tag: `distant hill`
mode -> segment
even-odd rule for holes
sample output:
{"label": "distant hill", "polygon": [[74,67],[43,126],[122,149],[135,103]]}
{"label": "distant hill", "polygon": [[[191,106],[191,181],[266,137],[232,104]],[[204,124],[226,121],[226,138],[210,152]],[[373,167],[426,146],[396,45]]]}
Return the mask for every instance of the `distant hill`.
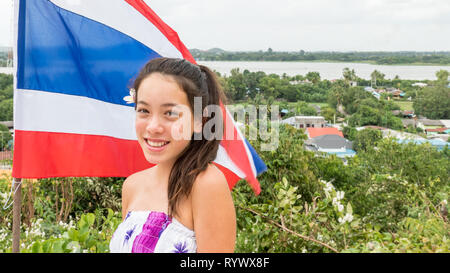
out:
{"label": "distant hill", "polygon": [[219,48],[212,48],[207,50],[194,49],[190,49],[188,50],[192,53],[190,54],[199,54],[203,53],[210,54],[222,54],[228,52],[224,50]]}
{"label": "distant hill", "polygon": [[338,51],[314,51],[308,52],[303,50],[295,51],[274,51],[270,48],[266,51],[228,51],[218,48],[207,49],[209,50],[191,49],[190,52],[196,60],[205,61],[295,61],[323,61],[346,62],[363,62],[377,64],[415,64],[450,65],[450,51],[426,52],[404,51],[389,52],[379,51],[370,52],[358,51],[336,52]]}

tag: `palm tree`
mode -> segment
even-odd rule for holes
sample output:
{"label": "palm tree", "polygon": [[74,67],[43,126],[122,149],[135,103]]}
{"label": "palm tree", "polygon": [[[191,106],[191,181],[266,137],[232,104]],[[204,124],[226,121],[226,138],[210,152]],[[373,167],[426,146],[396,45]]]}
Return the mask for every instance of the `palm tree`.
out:
{"label": "palm tree", "polygon": [[343,69],[343,75],[344,79],[348,85],[350,82],[355,81],[357,77],[354,69],[351,70],[347,67]]}

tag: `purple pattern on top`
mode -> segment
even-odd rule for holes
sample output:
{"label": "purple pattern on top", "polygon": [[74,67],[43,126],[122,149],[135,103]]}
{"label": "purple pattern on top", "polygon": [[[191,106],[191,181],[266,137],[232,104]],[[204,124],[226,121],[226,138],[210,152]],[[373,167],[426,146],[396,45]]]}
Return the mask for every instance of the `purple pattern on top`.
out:
{"label": "purple pattern on top", "polygon": [[175,249],[173,252],[174,253],[187,253],[188,251],[189,250],[185,247],[187,247],[186,242],[180,243],[182,242],[179,242],[174,245]]}
{"label": "purple pattern on top", "polygon": [[124,242],[123,244],[126,245],[124,244],[128,244],[128,242],[132,235],[136,227],[136,226],[137,225],[133,226],[133,228],[127,231],[125,235]]}
{"label": "purple pattern on top", "polygon": [[142,231],[134,240],[132,249],[132,253],[153,253],[155,247],[162,232],[166,229],[167,225],[171,223],[169,216],[162,212],[150,212],[148,218],[143,226]]}
{"label": "purple pattern on top", "polygon": [[126,216],[124,220],[124,221],[127,220],[131,213],[131,211],[129,211]]}

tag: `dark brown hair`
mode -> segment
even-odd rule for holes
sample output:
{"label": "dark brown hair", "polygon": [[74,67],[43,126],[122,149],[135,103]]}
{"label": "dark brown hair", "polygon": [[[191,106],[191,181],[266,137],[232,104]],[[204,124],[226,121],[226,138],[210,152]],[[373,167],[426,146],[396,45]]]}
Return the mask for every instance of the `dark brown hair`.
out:
{"label": "dark brown hair", "polygon": [[[194,97],[202,97],[202,113],[206,106],[211,105],[220,105],[221,101],[225,106],[226,103],[224,94],[214,72],[205,66],[192,64],[188,60],[172,58],[156,58],[149,61],[141,70],[134,82],[135,96],[135,103],[137,102],[138,92],[141,82],[152,73],[162,73],[160,74],[171,76],[184,92],[186,92],[192,113],[194,111]],[[169,177],[168,186],[168,198],[169,202],[168,211],[169,215],[177,215],[177,205],[182,197],[188,197],[192,189],[193,184],[198,174],[205,170],[208,166],[216,157],[221,137],[208,140],[204,137],[194,138],[194,133],[188,146],[182,151],[172,167]],[[202,118],[202,127],[209,119],[214,118],[223,124],[222,113],[215,113],[210,118]],[[213,125],[212,130],[216,130]]]}

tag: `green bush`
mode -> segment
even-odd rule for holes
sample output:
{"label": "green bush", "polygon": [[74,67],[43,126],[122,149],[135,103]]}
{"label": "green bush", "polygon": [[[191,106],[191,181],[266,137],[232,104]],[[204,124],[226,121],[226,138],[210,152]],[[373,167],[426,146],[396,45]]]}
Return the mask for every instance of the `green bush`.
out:
{"label": "green bush", "polygon": [[[92,213],[82,214],[74,225],[72,219],[68,225],[62,222],[53,225],[49,228],[49,223],[39,219],[33,222],[31,228],[26,228],[21,241],[21,253],[66,253],[70,252],[75,253],[102,253],[109,252],[109,242],[113,233],[121,221],[121,217],[118,212],[114,213],[111,209],[108,209],[107,217],[100,214],[94,214]],[[50,233],[47,233],[43,230],[54,230]]]}

